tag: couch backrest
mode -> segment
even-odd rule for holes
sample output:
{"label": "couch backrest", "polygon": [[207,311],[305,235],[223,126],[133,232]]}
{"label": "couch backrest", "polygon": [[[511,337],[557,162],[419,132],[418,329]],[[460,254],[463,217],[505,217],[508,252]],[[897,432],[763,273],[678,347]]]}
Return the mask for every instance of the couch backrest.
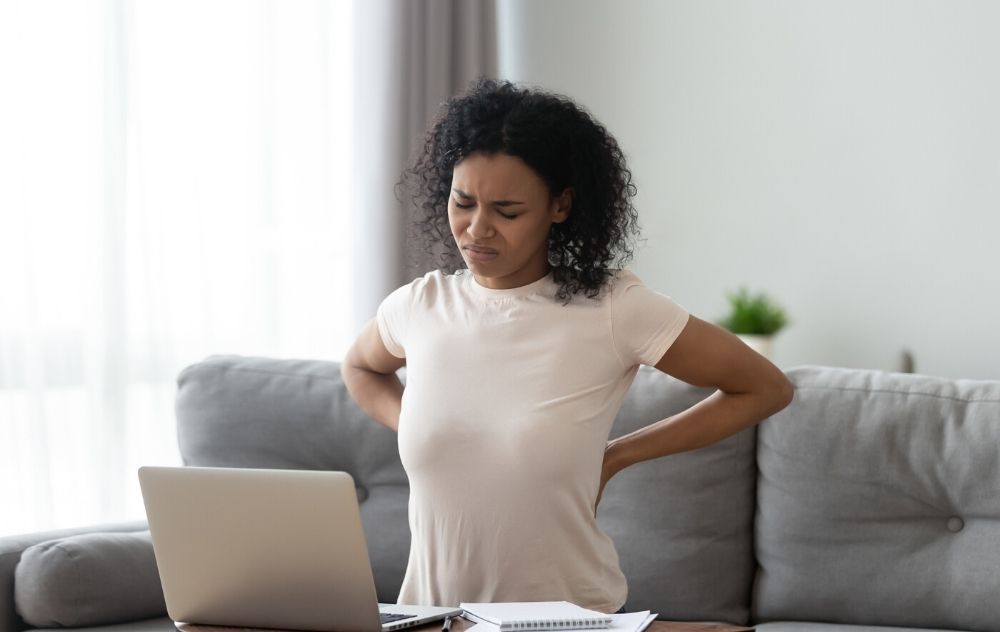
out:
{"label": "couch backrest", "polygon": [[[396,434],[372,420],[355,405],[344,387],[337,362],[290,360],[213,355],[180,373],[176,406],[180,449],[186,465],[346,470],[355,478],[379,599],[394,603],[402,582],[409,546],[407,515],[408,484],[398,456]],[[598,513],[600,526],[614,539],[630,589],[628,610],[650,609],[669,619],[745,621],[749,618],[750,594],[754,570],[752,540],[756,474],[754,428],[702,450],[639,464],[620,473],[607,485]],[[621,435],[683,410],[710,395],[714,390],[695,388],[648,367],[641,367],[616,421],[612,436]]]}
{"label": "couch backrest", "polygon": [[803,366],[785,372],[796,386],[794,402],[758,429],[758,481],[755,550],[759,566],[754,599],[754,620],[791,620],[976,630],[1000,630],[1000,382],[963,380],[855,369]]}

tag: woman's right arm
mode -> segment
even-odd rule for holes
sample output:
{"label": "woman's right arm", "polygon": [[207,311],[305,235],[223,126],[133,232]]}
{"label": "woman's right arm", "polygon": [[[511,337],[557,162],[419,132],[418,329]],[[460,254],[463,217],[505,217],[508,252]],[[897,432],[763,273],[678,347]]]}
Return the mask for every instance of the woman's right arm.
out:
{"label": "woman's right arm", "polygon": [[342,376],[348,391],[356,403],[370,416],[380,423],[395,431],[398,431],[403,386],[395,372],[406,364],[405,358],[399,358],[391,354],[386,348],[379,333],[376,322],[373,318],[367,324],[347,353],[341,365]]}

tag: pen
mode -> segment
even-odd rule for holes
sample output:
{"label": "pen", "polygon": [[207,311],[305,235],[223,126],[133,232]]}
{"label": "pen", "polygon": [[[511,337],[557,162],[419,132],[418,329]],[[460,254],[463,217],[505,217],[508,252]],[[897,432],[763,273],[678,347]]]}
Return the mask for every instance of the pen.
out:
{"label": "pen", "polygon": [[450,629],[453,617],[451,616],[447,616],[449,617],[446,617],[442,626],[442,632],[450,632]]}

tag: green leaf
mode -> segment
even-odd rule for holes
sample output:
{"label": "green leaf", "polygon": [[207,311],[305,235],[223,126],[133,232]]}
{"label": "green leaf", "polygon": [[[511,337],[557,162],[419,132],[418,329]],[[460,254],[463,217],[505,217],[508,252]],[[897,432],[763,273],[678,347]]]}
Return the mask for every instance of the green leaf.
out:
{"label": "green leaf", "polygon": [[752,296],[744,285],[736,292],[727,293],[727,297],[731,310],[728,316],[717,324],[736,334],[761,335],[771,335],[776,333],[788,324],[786,313],[763,292]]}

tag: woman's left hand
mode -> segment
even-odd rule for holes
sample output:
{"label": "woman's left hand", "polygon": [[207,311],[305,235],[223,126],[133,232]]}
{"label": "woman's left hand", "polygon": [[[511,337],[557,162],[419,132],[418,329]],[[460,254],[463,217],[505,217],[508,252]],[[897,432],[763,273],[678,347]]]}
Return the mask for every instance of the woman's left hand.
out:
{"label": "woman's left hand", "polygon": [[612,465],[610,454],[611,443],[609,442],[606,447],[604,454],[600,483],[598,492],[594,507],[594,515],[597,516],[597,508],[600,502],[605,486],[610,479],[617,471]]}

